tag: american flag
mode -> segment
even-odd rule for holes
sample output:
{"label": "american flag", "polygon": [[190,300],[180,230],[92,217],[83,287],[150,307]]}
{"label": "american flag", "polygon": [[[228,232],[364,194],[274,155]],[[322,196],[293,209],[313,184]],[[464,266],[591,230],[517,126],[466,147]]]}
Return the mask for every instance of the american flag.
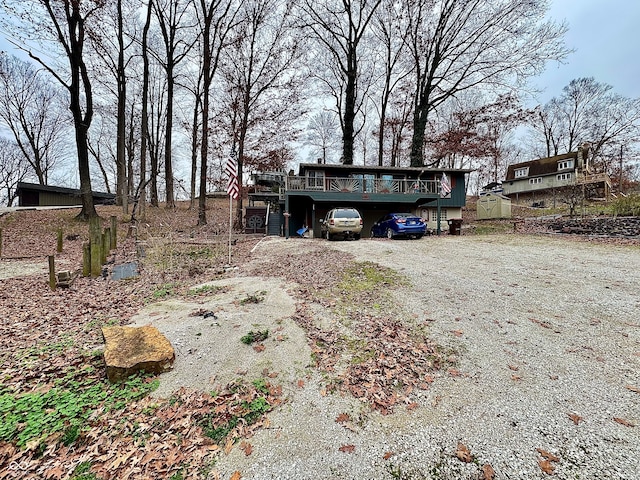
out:
{"label": "american flag", "polygon": [[235,149],[229,157],[226,165],[225,170],[228,176],[227,194],[231,196],[232,199],[237,199],[239,195],[239,189],[237,173],[237,164],[235,158]]}
{"label": "american flag", "polygon": [[444,172],[443,172],[441,180],[441,189],[440,196],[441,198],[445,198],[449,196],[451,192],[451,187],[449,181],[449,180]]}

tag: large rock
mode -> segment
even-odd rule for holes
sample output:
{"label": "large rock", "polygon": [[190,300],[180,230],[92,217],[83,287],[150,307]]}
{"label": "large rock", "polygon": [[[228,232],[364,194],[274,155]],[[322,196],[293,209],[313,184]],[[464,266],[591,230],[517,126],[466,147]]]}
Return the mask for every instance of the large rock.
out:
{"label": "large rock", "polygon": [[130,375],[140,372],[159,374],[171,370],[175,356],[175,352],[169,341],[154,327],[149,325],[141,327],[129,327],[123,326],[103,327],[102,331],[105,342],[104,356],[105,360],[107,377],[112,382],[117,382],[125,379]]}

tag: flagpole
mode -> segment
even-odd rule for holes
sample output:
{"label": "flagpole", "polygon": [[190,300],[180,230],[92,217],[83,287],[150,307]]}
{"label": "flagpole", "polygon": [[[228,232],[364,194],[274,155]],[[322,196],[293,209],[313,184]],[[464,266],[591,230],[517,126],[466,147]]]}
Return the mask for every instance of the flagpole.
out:
{"label": "flagpole", "polygon": [[231,265],[231,259],[232,251],[231,253],[232,239],[232,234],[233,222],[232,215],[233,207],[232,209],[233,201],[233,196],[229,194],[229,227],[228,250],[228,263],[230,267]]}

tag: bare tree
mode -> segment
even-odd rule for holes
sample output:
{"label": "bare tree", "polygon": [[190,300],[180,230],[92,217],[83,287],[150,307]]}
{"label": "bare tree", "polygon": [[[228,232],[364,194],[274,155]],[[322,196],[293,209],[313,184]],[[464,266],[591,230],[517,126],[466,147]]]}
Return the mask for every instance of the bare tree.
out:
{"label": "bare tree", "polygon": [[[23,0],[6,3],[2,6],[18,23],[13,24],[12,33],[21,39],[17,46],[28,53],[30,57],[44,67],[69,93],[69,108],[73,116],[82,202],[82,209],[77,218],[85,220],[97,216],[93,200],[90,173],[89,154],[87,137],[93,116],[93,97],[91,81],[84,55],[86,24],[104,4],[100,0],[81,0],[60,2],[53,0]],[[62,50],[68,64],[66,68],[44,55],[36,55],[29,45],[29,39],[35,38],[42,42],[47,41],[57,48]]]}
{"label": "bare tree", "polygon": [[8,206],[12,206],[16,196],[16,188],[18,183],[24,181],[28,173],[28,166],[23,160],[16,142],[0,137],[0,202]]}
{"label": "bare tree", "polygon": [[198,214],[198,224],[203,225],[207,223],[206,214],[206,193],[209,149],[209,114],[211,86],[219,65],[221,53],[226,45],[228,35],[235,22],[238,9],[233,7],[233,2],[226,0],[216,0],[210,1],[200,0],[198,13],[202,31],[202,37],[203,59],[201,71],[202,75],[202,128],[200,158],[200,180]]}
{"label": "bare tree", "polygon": [[33,64],[0,52],[0,118],[15,139],[15,145],[21,153],[23,158],[31,168],[41,185],[47,185],[49,173],[54,167],[59,154],[61,139],[67,119],[63,104],[63,91],[43,77],[43,72],[35,68]]}
{"label": "bare tree", "polygon": [[186,30],[192,26],[189,15],[193,2],[182,0],[157,0],[152,4],[159,25],[164,47],[164,58],[158,58],[166,73],[166,119],[164,150],[164,158],[166,194],[166,208],[175,208],[173,162],[172,164],[172,142],[174,94],[176,79],[176,68],[186,57],[195,42],[195,38],[188,38],[184,36]]}
{"label": "bare tree", "polygon": [[[303,53],[302,42],[294,35],[295,31],[292,21],[292,11],[293,3],[273,0],[250,0],[242,4],[239,23],[234,32],[234,39],[229,48],[224,51],[224,77],[236,99],[237,122],[233,123],[233,144],[237,145],[238,161],[238,179],[242,187],[243,164],[248,152],[247,137],[253,128],[263,138],[279,136],[285,138],[287,131],[284,127],[301,113],[298,109],[300,103],[300,87],[305,77],[300,62]],[[236,225],[242,225],[242,195],[237,203]]]}
{"label": "bare tree", "polygon": [[305,0],[301,7],[306,15],[305,24],[319,44],[333,59],[333,79],[328,79],[329,84],[334,80],[338,85],[331,85],[337,97],[343,138],[342,163],[353,164],[354,156],[354,140],[356,133],[355,121],[367,86],[361,77],[362,69],[362,59],[360,53],[372,19],[382,0],[325,0],[319,1]]}
{"label": "bare tree", "polygon": [[314,147],[314,154],[319,154],[323,164],[327,163],[328,154],[336,147],[337,132],[338,132],[335,115],[331,111],[324,110],[310,117],[307,127],[306,143]]}
{"label": "bare tree", "polygon": [[147,156],[149,137],[149,117],[148,108],[149,84],[149,67],[148,36],[151,22],[153,7],[153,0],[148,0],[144,26],[142,35],[141,54],[143,61],[142,89],[141,98],[142,107],[141,116],[141,127],[140,131],[141,135],[140,148],[140,177],[138,190],[134,196],[134,206],[132,212],[132,218],[135,218],[136,206],[139,204],[140,218],[144,220],[146,209],[147,175]]}
{"label": "bare tree", "polygon": [[[136,19],[138,5],[134,5],[128,2],[124,6],[122,0],[107,3],[101,12],[100,22],[95,22],[88,31],[92,41],[92,45],[97,53],[96,64],[105,64],[108,74],[104,75],[99,70],[96,75],[97,81],[103,84],[116,99],[116,110],[114,115],[116,136],[116,154],[115,158],[116,166],[116,203],[123,206],[123,210],[127,212],[128,208],[127,204],[129,191],[126,154],[127,142],[127,121],[128,117],[127,96],[127,67],[132,58],[133,52],[132,46],[137,39],[136,34],[137,22],[131,19]],[[114,83],[107,83],[110,79]]]}
{"label": "bare tree", "polygon": [[515,85],[530,76],[540,73],[548,60],[560,60],[568,53],[561,42],[567,27],[544,20],[548,5],[547,0],[497,0],[489,2],[485,0],[420,0],[409,5],[408,17],[412,25],[408,42],[415,68],[415,89],[411,166],[421,166],[424,161],[424,143],[429,114],[445,101],[461,92],[482,85],[503,89],[505,85]]}
{"label": "bare tree", "polygon": [[387,121],[387,116],[390,100],[393,92],[412,72],[412,66],[403,61],[406,47],[405,39],[409,33],[409,24],[404,15],[402,3],[396,2],[383,2],[377,11],[372,25],[373,35],[378,40],[381,47],[376,53],[378,57],[377,62],[382,70],[382,89],[379,93],[379,103],[376,103],[379,119],[378,130],[376,134],[378,139],[378,165],[382,167],[384,159]]}

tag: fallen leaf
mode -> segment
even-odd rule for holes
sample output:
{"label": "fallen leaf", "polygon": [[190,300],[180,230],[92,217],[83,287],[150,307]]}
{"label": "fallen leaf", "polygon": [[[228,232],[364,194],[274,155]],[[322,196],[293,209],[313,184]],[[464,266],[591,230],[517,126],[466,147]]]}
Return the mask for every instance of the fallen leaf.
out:
{"label": "fallen leaf", "polygon": [[473,457],[471,453],[467,447],[463,444],[462,443],[458,443],[457,448],[455,453],[458,459],[463,462],[468,463],[473,461]]}
{"label": "fallen leaf", "polygon": [[552,475],[556,467],[547,460],[542,459],[538,459],[538,463],[541,469],[547,474]]}
{"label": "fallen leaf", "polygon": [[242,441],[240,444],[240,448],[245,454],[245,456],[247,456],[251,455],[253,448],[251,444],[245,441]]}
{"label": "fallen leaf", "polygon": [[355,445],[344,445],[340,447],[339,446],[339,451],[345,453],[353,453],[355,450]]}
{"label": "fallen leaf", "polygon": [[635,427],[635,424],[623,418],[617,417],[613,417],[613,420],[622,425],[629,427]]}
{"label": "fallen leaf", "polygon": [[633,392],[640,393],[640,388],[636,386],[630,385],[626,385],[626,388],[631,391]]}
{"label": "fallen leaf", "polygon": [[511,379],[514,381],[519,381],[523,378],[522,377],[514,374],[514,375],[511,376]]}
{"label": "fallen leaf", "polygon": [[557,462],[561,459],[558,457],[551,453],[542,449],[538,448],[537,449],[537,450],[540,454],[542,456],[548,460],[550,461]]}
{"label": "fallen leaf", "polygon": [[241,478],[241,473],[239,471],[235,471],[230,478],[230,480],[240,480]]}
{"label": "fallen leaf", "polygon": [[394,455],[394,452],[386,452],[383,457],[384,460],[388,460],[390,458]]}
{"label": "fallen leaf", "polygon": [[463,331],[458,329],[459,330],[453,330],[451,331],[455,336],[459,336],[458,337],[463,335]]}
{"label": "fallen leaf", "polygon": [[568,415],[574,423],[574,424],[578,425],[580,421],[584,420],[582,419],[584,418],[574,413],[569,413]]}
{"label": "fallen leaf", "polygon": [[345,413],[340,413],[342,414],[339,414],[335,421],[338,423],[344,423],[351,420],[349,414]]}
{"label": "fallen leaf", "polygon": [[302,379],[298,380],[297,384],[298,388],[303,388],[305,384],[304,380],[300,380]]}
{"label": "fallen leaf", "polygon": [[53,478],[58,479],[62,478],[65,474],[66,472],[59,465],[55,467],[46,471],[45,474],[45,479],[49,479]]}
{"label": "fallen leaf", "polygon": [[512,365],[508,365],[508,368],[513,371],[519,371],[519,367],[517,366]]}
{"label": "fallen leaf", "polygon": [[494,480],[495,476],[495,471],[490,464],[484,464],[482,468],[483,478],[483,480]]}
{"label": "fallen leaf", "polygon": [[229,438],[226,443],[224,448],[224,452],[227,456],[230,453],[233,448],[234,443],[234,439],[233,438]]}
{"label": "fallen leaf", "polygon": [[415,402],[411,402],[411,403],[406,406],[408,407],[406,407],[408,411],[412,411],[418,408],[419,404]]}
{"label": "fallen leaf", "polygon": [[259,352],[257,353],[263,352],[266,348],[264,344],[260,344],[253,347],[254,351]]}

